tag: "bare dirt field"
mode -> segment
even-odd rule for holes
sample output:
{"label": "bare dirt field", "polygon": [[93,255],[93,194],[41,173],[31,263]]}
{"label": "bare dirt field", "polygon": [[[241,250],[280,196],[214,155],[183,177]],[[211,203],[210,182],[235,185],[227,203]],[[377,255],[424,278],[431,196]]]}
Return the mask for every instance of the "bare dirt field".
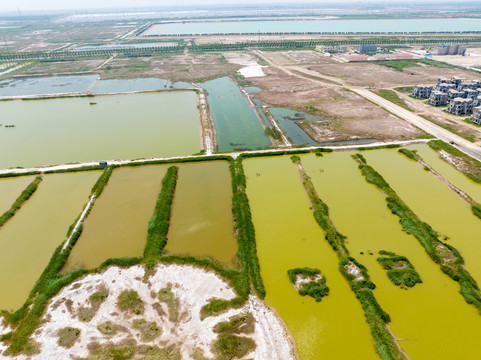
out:
{"label": "bare dirt field", "polygon": [[[37,344],[39,353],[32,356],[20,356],[15,359],[60,359],[81,358],[110,359],[113,353],[131,354],[131,359],[213,359],[218,354],[219,340],[222,336],[233,337],[247,345],[244,354],[237,354],[242,358],[282,360],[297,359],[290,334],[275,313],[255,297],[251,296],[243,307],[226,311],[222,314],[201,318],[201,308],[213,298],[229,300],[235,297],[232,288],[214,272],[185,265],[158,265],[148,273],[141,265],[125,268],[112,267],[99,274],[87,275],[64,288],[51,300],[41,324],[34,334],[33,339]],[[219,330],[219,324],[227,322],[237,318],[238,325],[231,332],[224,334],[224,330]],[[0,332],[8,330],[0,327]]]}
{"label": "bare dirt field", "polygon": [[338,141],[359,138],[374,138],[384,140],[395,140],[410,139],[423,136],[423,132],[359,96],[341,87],[329,85],[323,86],[294,76],[290,76],[268,67],[268,74],[266,77],[250,79],[254,85],[264,90],[255,94],[255,98],[267,105],[274,106],[286,107],[316,114],[328,121],[316,122],[303,122],[303,128],[317,141]]}
{"label": "bare dirt field", "polygon": [[30,65],[25,67],[18,71],[14,73],[15,75],[30,76],[41,76],[56,75],[72,73],[90,72],[94,72],[96,68],[102,64],[106,59],[90,59],[88,60],[75,60],[63,61],[41,62],[35,62]]}
{"label": "bare dirt field", "polygon": [[283,55],[291,60],[297,64],[332,64],[337,62],[330,57],[324,55],[316,51],[310,50],[299,50],[295,51],[286,51],[282,52]]}
{"label": "bare dirt field", "polygon": [[342,80],[347,84],[355,86],[366,86],[378,88],[389,88],[399,86],[411,86],[417,84],[435,84],[438,77],[444,77],[449,78],[453,76],[457,76],[468,79],[476,79],[481,76],[471,72],[454,69],[441,68],[430,66],[415,66],[405,68],[401,71],[389,68],[385,66],[372,63],[361,62],[363,63],[340,63],[316,65],[309,66],[308,69],[314,70],[320,74],[338,78]]}

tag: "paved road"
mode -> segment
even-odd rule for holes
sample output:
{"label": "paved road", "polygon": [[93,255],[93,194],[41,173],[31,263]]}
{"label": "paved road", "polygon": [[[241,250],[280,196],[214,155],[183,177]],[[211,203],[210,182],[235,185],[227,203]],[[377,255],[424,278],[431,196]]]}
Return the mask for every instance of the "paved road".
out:
{"label": "paved road", "polygon": [[351,90],[363,97],[373,102],[421,129],[439,139],[447,143],[454,142],[453,146],[454,146],[464,153],[480,161],[481,161],[481,147],[441,127],[436,125],[425,119],[403,108],[364,88],[351,88]]}

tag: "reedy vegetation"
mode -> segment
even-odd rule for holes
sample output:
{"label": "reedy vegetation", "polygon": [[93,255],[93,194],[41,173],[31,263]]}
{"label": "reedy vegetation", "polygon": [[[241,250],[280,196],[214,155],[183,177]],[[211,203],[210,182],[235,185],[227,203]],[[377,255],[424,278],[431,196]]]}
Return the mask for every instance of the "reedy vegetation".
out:
{"label": "reedy vegetation", "polygon": [[439,265],[442,271],[455,281],[459,282],[460,286],[460,291],[467,303],[472,304],[481,312],[481,292],[476,282],[464,267],[464,259],[456,248],[440,240],[436,231],[428,224],[422,221],[403,201],[376,170],[367,164],[366,160],[359,153],[352,157],[358,162],[360,170],[367,182],[373,184],[383,193],[386,198],[387,205],[391,212],[400,218],[400,223],[405,231],[409,234],[411,234],[419,241],[433,261]]}
{"label": "reedy vegetation", "polygon": [[[319,197],[310,178],[305,172],[298,156],[290,157],[298,168],[316,220],[325,233],[325,238],[339,257],[339,270],[348,282],[352,290],[360,302],[365,314],[366,320],[370,327],[372,335],[375,341],[375,349],[382,359],[406,359],[405,355],[402,351],[389,331],[387,325],[390,321],[390,317],[381,307],[377,301],[372,291],[376,285],[371,281],[366,268],[350,256],[349,252],[345,245],[345,236],[338,232],[334,224],[330,218],[328,207]],[[357,267],[360,271],[362,278],[358,278],[349,272],[348,267]]]}
{"label": "reedy vegetation", "polygon": [[9,220],[10,220],[25,202],[34,194],[37,189],[39,184],[42,180],[42,176],[37,176],[22,192],[12,205],[9,210],[6,211],[0,218],[0,228]]}

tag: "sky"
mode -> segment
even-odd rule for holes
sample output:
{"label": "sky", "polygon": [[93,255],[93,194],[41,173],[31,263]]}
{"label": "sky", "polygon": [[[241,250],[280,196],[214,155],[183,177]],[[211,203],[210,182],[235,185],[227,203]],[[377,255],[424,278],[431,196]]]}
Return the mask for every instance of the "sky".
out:
{"label": "sky", "polygon": [[[71,10],[109,8],[157,7],[166,6],[207,5],[235,5],[244,4],[249,5],[263,3],[270,3],[274,4],[290,2],[296,3],[296,1],[282,0],[224,0],[177,0],[173,1],[159,0],[58,0],[2,0],[1,9],[2,12],[13,11],[26,11],[49,10]],[[302,0],[303,3],[308,3],[312,4],[319,3],[367,3],[375,3],[380,1],[372,0],[357,1],[355,0],[328,0],[324,1],[314,0]],[[407,2],[406,0],[385,0],[382,2],[396,2],[400,3]],[[429,3],[435,3],[439,0],[422,0],[422,2]],[[453,0],[448,3],[453,4],[461,0]]]}

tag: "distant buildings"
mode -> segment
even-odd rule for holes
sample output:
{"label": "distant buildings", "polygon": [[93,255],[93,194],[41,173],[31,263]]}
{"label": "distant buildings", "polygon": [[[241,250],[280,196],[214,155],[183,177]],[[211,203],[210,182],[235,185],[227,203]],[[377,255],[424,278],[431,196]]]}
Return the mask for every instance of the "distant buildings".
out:
{"label": "distant buildings", "polygon": [[368,60],[368,56],[363,54],[349,54],[345,56],[345,59],[349,62],[366,61]]}
{"label": "distant buildings", "polygon": [[433,90],[433,86],[427,85],[416,85],[411,95],[416,98],[429,98]]}
{"label": "distant buildings", "polygon": [[373,52],[377,51],[378,47],[377,45],[371,45],[361,44],[359,47],[359,51],[362,52]]}
{"label": "distant buildings", "polygon": [[433,106],[441,106],[446,105],[446,104],[448,100],[448,96],[446,93],[436,90],[434,91],[432,91],[430,96],[428,100],[428,103]]}
{"label": "distant buildings", "polygon": [[455,115],[460,115],[469,114],[473,112],[473,99],[467,98],[459,98],[459,97],[451,100],[447,108],[447,111]]}
{"label": "distant buildings", "polygon": [[466,51],[466,46],[464,46],[457,44],[443,44],[438,47],[436,51],[438,56],[439,55],[460,55],[464,56]]}

